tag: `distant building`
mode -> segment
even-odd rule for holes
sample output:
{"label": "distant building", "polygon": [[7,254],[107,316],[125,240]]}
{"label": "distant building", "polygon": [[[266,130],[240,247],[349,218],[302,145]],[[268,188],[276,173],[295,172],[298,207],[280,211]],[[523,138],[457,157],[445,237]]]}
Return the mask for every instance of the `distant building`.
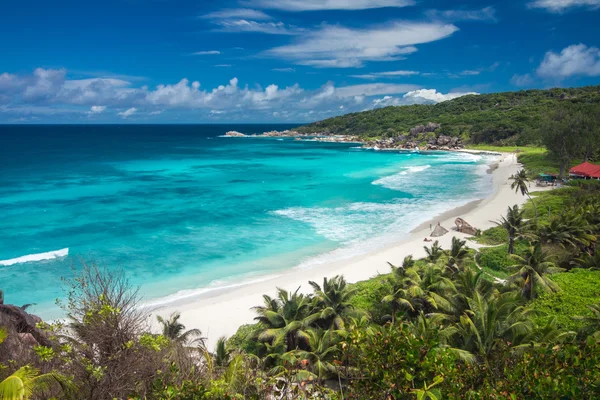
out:
{"label": "distant building", "polygon": [[588,162],[585,162],[581,164],[574,167],[570,169],[570,176],[587,179],[600,179],[600,165],[592,164]]}

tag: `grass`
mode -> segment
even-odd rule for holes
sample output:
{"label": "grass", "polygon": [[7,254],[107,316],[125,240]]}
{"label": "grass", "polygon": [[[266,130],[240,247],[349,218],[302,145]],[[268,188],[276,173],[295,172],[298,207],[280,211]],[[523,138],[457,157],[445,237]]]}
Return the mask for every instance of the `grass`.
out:
{"label": "grass", "polygon": [[583,327],[582,321],[575,320],[571,317],[578,316],[592,316],[591,312],[586,306],[600,303],[600,271],[577,269],[567,273],[559,273],[551,276],[551,279],[555,281],[561,289],[561,292],[547,294],[543,294],[532,303],[533,308],[540,313],[536,322],[541,323],[546,323],[555,317],[559,329],[564,329],[573,331],[577,331]]}
{"label": "grass", "polygon": [[503,227],[498,226],[486,230],[481,233],[481,235],[470,238],[475,242],[480,244],[492,246],[507,243],[508,239],[508,235],[506,231]]}
{"label": "grass", "polygon": [[484,151],[499,152],[510,153],[527,154],[546,154],[546,149],[542,147],[524,146],[497,146],[481,144],[471,145],[466,146],[468,149]]}
{"label": "grass", "polygon": [[[570,201],[572,201],[572,197],[579,189],[575,187],[565,187],[560,189],[556,189],[551,191],[539,192],[532,192],[531,194],[534,199],[535,204],[538,211],[540,222],[547,221],[551,215],[556,215],[561,209],[565,209]],[[530,219],[535,218],[535,211],[530,201],[528,201],[524,206],[525,212],[524,217]]]}

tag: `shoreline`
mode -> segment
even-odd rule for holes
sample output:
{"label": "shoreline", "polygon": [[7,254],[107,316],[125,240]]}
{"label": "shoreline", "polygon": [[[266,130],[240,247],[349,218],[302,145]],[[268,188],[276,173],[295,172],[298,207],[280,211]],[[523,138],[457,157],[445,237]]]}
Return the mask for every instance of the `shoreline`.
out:
{"label": "shoreline", "polygon": [[[181,321],[187,329],[199,328],[206,339],[210,350],[220,336],[232,336],[241,325],[253,323],[255,315],[251,307],[263,304],[263,294],[274,295],[277,287],[290,291],[300,288],[302,293],[311,293],[312,289],[307,281],[322,282],[323,278],[342,274],[350,284],[369,279],[377,275],[389,272],[388,262],[399,265],[405,256],[412,254],[415,258],[425,257],[424,238],[429,237],[429,224],[434,225],[438,222],[451,232],[436,239],[444,249],[449,248],[453,237],[469,238],[470,236],[454,231],[454,219],[460,216],[476,228],[484,230],[494,226],[492,220],[496,220],[505,212],[506,208],[515,204],[523,204],[527,198],[511,190],[508,178],[520,168],[515,155],[510,153],[503,153],[499,161],[491,165],[488,171],[492,176],[493,191],[488,197],[470,202],[429,219],[412,230],[406,239],[385,246],[369,253],[342,260],[322,264],[309,269],[305,269],[296,267],[276,275],[266,276],[262,279],[246,283],[242,282],[222,288],[216,288],[200,295],[176,300],[162,306],[147,306],[151,309],[152,317],[151,323],[155,325],[155,315],[166,316],[176,311],[181,313]],[[481,246],[469,241],[469,247],[476,248]],[[474,155],[482,152],[473,150]]]}

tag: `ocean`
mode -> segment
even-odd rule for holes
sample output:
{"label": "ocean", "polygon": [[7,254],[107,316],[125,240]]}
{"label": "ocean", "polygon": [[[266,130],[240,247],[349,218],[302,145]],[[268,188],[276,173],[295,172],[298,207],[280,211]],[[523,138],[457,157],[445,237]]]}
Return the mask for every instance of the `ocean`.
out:
{"label": "ocean", "polygon": [[42,125],[0,126],[0,289],[4,291],[6,302],[14,304],[34,303],[33,312],[47,319],[63,315],[54,300],[65,296],[60,277],[72,277],[72,269],[80,268],[83,260],[125,270],[132,284],[139,285],[145,302],[155,305],[225,287],[251,283],[296,268],[317,268],[324,263],[356,256],[405,238],[412,229],[437,215],[492,193],[492,182],[486,166],[493,160],[486,156],[444,152],[396,152],[365,150],[353,143],[327,143],[269,138],[222,138],[229,129],[251,134],[293,127],[278,125]]}

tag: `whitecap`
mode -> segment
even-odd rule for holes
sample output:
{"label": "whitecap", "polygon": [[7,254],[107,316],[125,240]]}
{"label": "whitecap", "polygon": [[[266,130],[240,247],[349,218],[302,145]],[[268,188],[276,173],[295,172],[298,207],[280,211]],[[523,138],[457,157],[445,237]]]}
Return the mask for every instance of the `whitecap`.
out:
{"label": "whitecap", "polygon": [[63,249],[48,252],[35,254],[31,254],[12,259],[6,260],[0,260],[0,265],[3,266],[11,266],[11,265],[38,261],[49,260],[68,256],[69,251],[68,247]]}
{"label": "whitecap", "polygon": [[405,171],[402,171],[401,173],[402,175],[406,175],[410,173],[415,173],[424,171],[432,167],[430,166],[432,165],[424,165],[420,166],[414,166],[406,167]]}

